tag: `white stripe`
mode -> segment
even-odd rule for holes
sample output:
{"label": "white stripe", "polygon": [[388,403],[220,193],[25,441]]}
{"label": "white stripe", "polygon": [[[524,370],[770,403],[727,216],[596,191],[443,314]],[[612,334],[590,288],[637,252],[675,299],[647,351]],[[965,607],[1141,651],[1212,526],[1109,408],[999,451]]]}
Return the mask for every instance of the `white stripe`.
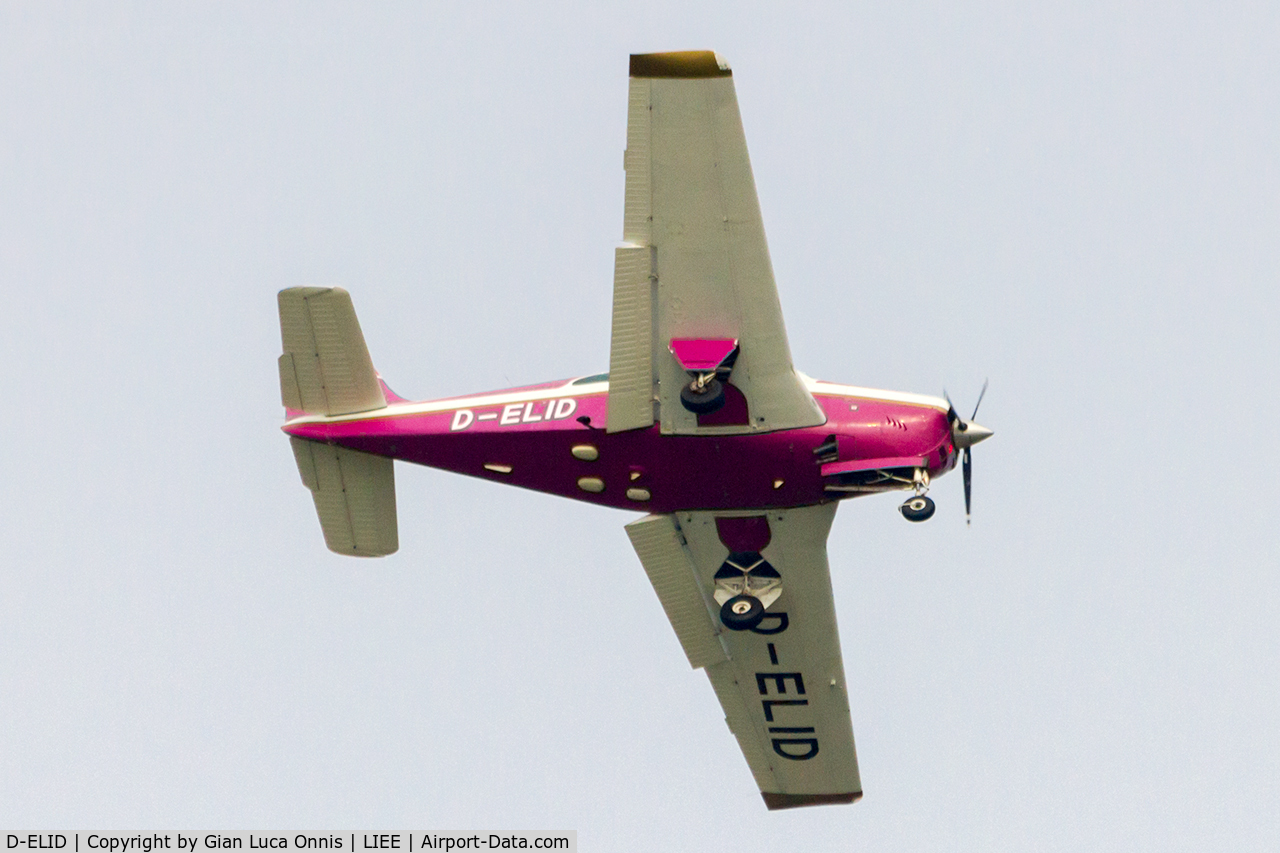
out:
{"label": "white stripe", "polygon": [[945,399],[933,396],[847,385],[819,380],[800,374],[811,394],[823,396],[841,396],[887,402],[900,402],[940,409],[945,412],[950,408]]}
{"label": "white stripe", "polygon": [[371,420],[388,417],[449,412],[461,409],[474,409],[520,402],[567,398],[579,398],[607,393],[609,383],[605,381],[574,386],[571,381],[561,386],[529,391],[501,393],[462,398],[391,405],[386,408],[374,411],[331,417],[310,414],[287,421],[285,425],[296,425],[312,423],[332,423]]}
{"label": "white stripe", "polygon": [[[571,397],[578,398],[608,393],[609,381],[603,381],[574,386],[572,380],[561,386],[533,391],[498,393],[462,398],[391,405],[384,409],[331,417],[309,414],[287,421],[286,425],[347,422],[391,417],[449,412],[461,409],[475,409],[517,402],[536,401]],[[853,386],[813,379],[801,373],[801,377],[810,393],[819,396],[831,396],[913,404],[947,411],[949,407],[944,399],[933,396]]]}

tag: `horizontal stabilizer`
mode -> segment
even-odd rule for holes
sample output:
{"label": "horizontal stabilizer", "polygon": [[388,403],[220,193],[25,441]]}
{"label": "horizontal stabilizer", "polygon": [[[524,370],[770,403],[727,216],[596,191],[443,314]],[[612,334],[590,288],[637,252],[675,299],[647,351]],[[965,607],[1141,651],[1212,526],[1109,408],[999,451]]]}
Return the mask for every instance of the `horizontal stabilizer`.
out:
{"label": "horizontal stabilizer", "polygon": [[387,402],[367,349],[349,294],[340,288],[296,287],[283,290],[278,294],[283,350],[279,363],[282,400],[286,408],[311,414],[340,415],[384,408]]}
{"label": "horizontal stabilizer", "polygon": [[385,556],[398,550],[398,530],[395,495],[393,461],[388,458],[291,436],[290,440],[303,483],[311,490],[327,547],[336,553],[357,556]]}

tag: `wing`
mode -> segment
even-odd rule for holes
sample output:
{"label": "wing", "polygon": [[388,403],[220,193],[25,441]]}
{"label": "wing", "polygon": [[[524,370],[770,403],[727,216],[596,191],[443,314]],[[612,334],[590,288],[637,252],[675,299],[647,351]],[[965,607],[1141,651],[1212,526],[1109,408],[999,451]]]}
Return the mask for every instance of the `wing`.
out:
{"label": "wing", "polygon": [[[837,504],[758,513],[695,512],[648,516],[626,526],[627,532],[693,667],[704,668],[769,809],[854,801],[862,795],[836,623],[825,543]],[[780,583],[781,592],[767,610],[763,621],[750,631],[731,631],[721,628],[716,591],[733,588],[735,571],[726,567],[760,558],[777,574],[769,583]]]}
{"label": "wing", "polygon": [[[664,433],[738,433],[821,425],[826,418],[794,371],[773,276],[731,73],[716,53],[704,52],[632,55],[627,139],[624,246],[616,250],[608,428],[610,432],[651,426],[657,413]],[[731,424],[699,427],[697,417],[682,406],[678,395],[689,377],[668,348],[673,339],[737,340],[739,353],[729,381],[745,398],[748,414]]]}

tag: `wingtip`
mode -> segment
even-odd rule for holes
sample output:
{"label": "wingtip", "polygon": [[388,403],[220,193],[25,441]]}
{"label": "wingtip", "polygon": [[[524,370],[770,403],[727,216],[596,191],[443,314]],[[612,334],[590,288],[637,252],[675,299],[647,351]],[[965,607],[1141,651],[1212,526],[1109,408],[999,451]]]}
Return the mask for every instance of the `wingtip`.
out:
{"label": "wingtip", "polygon": [[760,792],[768,810],[776,810],[821,805],[850,804],[862,798],[862,791],[857,792],[825,794],[790,794],[767,792]]}
{"label": "wingtip", "polygon": [[732,76],[732,71],[727,61],[716,52],[705,51],[686,51],[646,54],[634,54],[630,56],[630,76],[644,78],[679,78],[694,79]]}

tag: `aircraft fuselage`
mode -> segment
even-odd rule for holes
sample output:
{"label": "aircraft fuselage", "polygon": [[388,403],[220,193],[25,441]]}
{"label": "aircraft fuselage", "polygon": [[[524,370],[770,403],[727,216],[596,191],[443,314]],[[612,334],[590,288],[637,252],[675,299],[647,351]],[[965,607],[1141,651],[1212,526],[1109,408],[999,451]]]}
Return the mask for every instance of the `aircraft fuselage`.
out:
{"label": "aircraft fuselage", "polygon": [[[810,390],[828,421],[816,427],[732,435],[733,426],[703,428],[725,430],[724,434],[700,435],[663,434],[659,426],[613,433],[606,432],[608,382],[588,378],[420,403],[399,401],[372,412],[330,418],[291,412],[283,431],[295,436],[602,505],[661,513],[684,510],[765,509],[813,505],[868,492],[831,490],[837,479],[823,473],[824,463],[916,459],[932,478],[955,467],[957,457],[944,399],[809,381]],[[884,488],[907,488],[900,482]]]}

